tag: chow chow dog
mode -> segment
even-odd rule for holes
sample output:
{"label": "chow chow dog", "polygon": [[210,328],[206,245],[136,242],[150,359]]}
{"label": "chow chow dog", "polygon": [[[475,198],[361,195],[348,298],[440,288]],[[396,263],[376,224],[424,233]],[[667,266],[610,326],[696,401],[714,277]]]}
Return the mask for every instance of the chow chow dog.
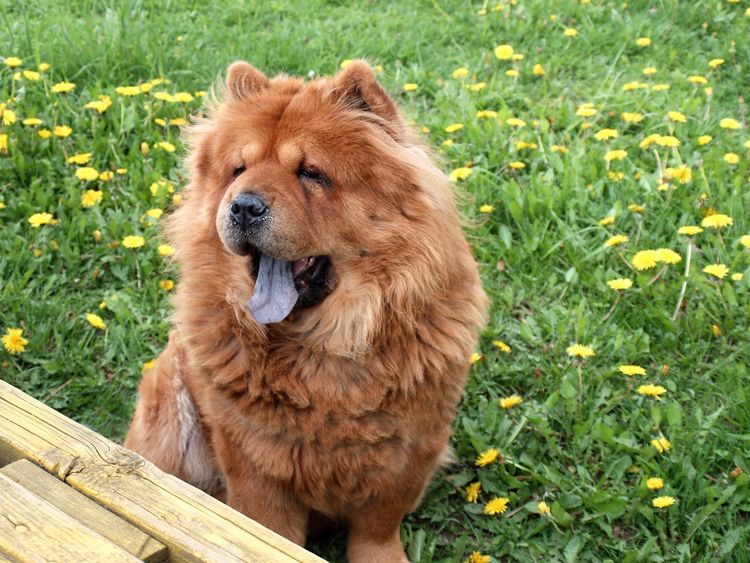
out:
{"label": "chow chow dog", "polygon": [[451,427],[487,306],[476,263],[462,232],[451,185],[366,63],[357,60],[334,76],[307,81],[283,75],[270,79],[245,61],[229,66],[225,89],[186,132],[190,180],[183,192],[183,203],[169,218],[167,232],[181,270],[169,343],[141,382],[138,402],[125,444],[163,469],[212,494],[263,525],[304,546],[308,530],[323,518],[343,523],[348,530],[347,556],[351,562],[406,561],[399,534],[400,522],[418,503],[435,470],[449,458]]}

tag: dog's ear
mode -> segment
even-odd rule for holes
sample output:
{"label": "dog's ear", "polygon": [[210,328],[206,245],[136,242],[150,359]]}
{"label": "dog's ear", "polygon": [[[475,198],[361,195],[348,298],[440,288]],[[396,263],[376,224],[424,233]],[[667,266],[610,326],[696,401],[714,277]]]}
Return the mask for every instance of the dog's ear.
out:
{"label": "dog's ear", "polygon": [[261,72],[245,61],[236,61],[229,66],[227,73],[227,89],[232,98],[239,101],[269,86],[269,79]]}
{"label": "dog's ear", "polygon": [[374,72],[367,62],[360,60],[355,60],[343,69],[335,78],[336,92],[341,102],[350,108],[370,112],[388,121],[394,121],[398,116],[398,112],[394,103],[386,91],[377,80]]}

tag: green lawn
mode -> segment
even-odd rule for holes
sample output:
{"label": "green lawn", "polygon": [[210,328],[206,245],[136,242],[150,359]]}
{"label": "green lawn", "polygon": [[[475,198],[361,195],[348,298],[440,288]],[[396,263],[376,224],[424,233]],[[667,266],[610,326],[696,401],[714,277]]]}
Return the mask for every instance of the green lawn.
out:
{"label": "green lawn", "polygon": [[[748,466],[750,439],[749,343],[750,219],[750,135],[743,96],[750,94],[750,3],[721,1],[591,2],[528,0],[498,4],[404,0],[399,2],[209,2],[0,0],[0,190],[0,332],[23,328],[25,350],[14,355],[0,348],[0,376],[64,413],[117,440],[125,434],[142,366],[164,347],[170,308],[166,280],[177,280],[178,272],[160,252],[159,209],[168,213],[185,179],[178,127],[168,123],[200,110],[201,96],[234,58],[244,58],[268,73],[330,74],[347,59],[363,57],[382,68],[382,81],[440,154],[447,173],[455,172],[470,237],[492,302],[491,320],[479,347],[454,432],[458,463],[437,478],[420,509],[406,519],[401,534],[414,561],[464,561],[474,550],[495,560],[548,561],[748,561],[750,557]],[[333,559],[342,558],[342,539],[315,542],[314,550]],[[505,513],[487,516],[484,506],[495,497],[510,499]],[[596,355],[578,359],[567,352],[574,343],[589,347]],[[51,213],[52,223],[34,228],[28,219],[38,213]],[[492,447],[502,454],[482,467],[474,461]],[[131,235],[144,237],[144,246],[125,249],[122,240]],[[466,501],[466,486],[482,483],[476,503]],[[158,93],[191,93],[192,101],[171,101]],[[646,375],[623,375],[620,365],[640,365]],[[606,282],[622,277],[633,286],[616,292]],[[498,400],[516,394],[524,401],[505,410]],[[89,163],[66,163],[69,156],[91,152]],[[703,232],[688,237],[677,229],[705,224]],[[676,499],[671,508],[652,505],[659,495]],[[84,105],[107,95],[103,113]],[[52,92],[54,83],[75,83],[72,92]],[[664,480],[658,492],[646,486],[652,476]],[[86,314],[98,314],[105,328],[93,327]],[[116,87],[147,85],[134,96]],[[73,129],[67,138],[54,135],[60,124]],[[629,237],[618,245],[604,246],[615,234]]]}

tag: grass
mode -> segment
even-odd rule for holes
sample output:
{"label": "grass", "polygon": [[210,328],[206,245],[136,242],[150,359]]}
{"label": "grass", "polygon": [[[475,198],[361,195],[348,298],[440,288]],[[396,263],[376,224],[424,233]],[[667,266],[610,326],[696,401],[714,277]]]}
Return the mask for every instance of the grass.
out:
{"label": "grass", "polygon": [[[750,23],[747,2],[593,2],[525,0],[509,5],[406,1],[396,3],[292,2],[196,2],[31,0],[0,5],[0,57],[22,57],[18,70],[0,64],[0,97],[18,120],[0,127],[9,147],[0,157],[0,329],[21,328],[28,343],[23,354],[0,353],[0,377],[115,440],[124,436],[143,364],[158,355],[168,332],[169,296],[159,282],[179,275],[158,252],[160,223],[145,212],[173,206],[167,183],[178,190],[184,181],[178,128],[156,124],[154,118],[181,118],[199,110],[201,100],[176,104],[153,99],[153,92],[205,91],[232,59],[245,58],[267,72],[332,74],[346,58],[363,57],[383,67],[382,80],[442,157],[446,172],[468,166],[471,175],[458,181],[465,213],[474,223],[470,236],[493,306],[457,419],[454,442],[459,462],[434,481],[421,508],[406,519],[401,532],[413,561],[462,561],[476,550],[497,560],[610,561],[749,561],[748,447],[750,443],[749,350],[750,255],[739,238],[748,233],[750,150],[743,95],[750,91]],[[65,158],[88,151],[98,171],[127,168],[108,181],[80,181]],[[637,251],[661,248],[677,251],[682,261],[637,272],[631,265]],[[711,213],[728,214],[734,224],[688,237],[676,233],[679,226],[698,225]],[[172,81],[132,98],[115,94],[115,87],[140,84],[158,76]],[[342,558],[341,538],[317,542],[312,548],[333,560]],[[660,191],[665,168],[689,167],[693,178],[683,184],[675,177]],[[638,147],[651,134],[677,137],[679,147]],[[503,515],[483,515],[484,504],[497,495],[511,500]],[[70,137],[41,139],[37,130],[63,124],[73,127]],[[52,64],[38,82],[11,76],[44,62]],[[111,96],[112,106],[101,114],[82,105],[102,94]],[[36,212],[49,212],[59,223],[33,228],[26,219]],[[509,43],[524,60],[498,60],[493,49]],[[575,342],[593,348],[595,356],[574,359],[565,350]],[[80,199],[86,189],[101,189],[103,201],[84,209]],[[503,456],[481,468],[474,459],[494,446]],[[636,392],[646,382],[665,387],[660,400]],[[724,263],[730,272],[723,280],[702,271],[705,266]],[[70,94],[51,94],[50,85],[64,80],[77,84]],[[478,481],[482,486],[477,503],[465,501],[465,486]],[[622,363],[642,366],[648,374],[628,377],[617,370]],[[630,278],[633,287],[617,293],[605,283],[615,278]],[[661,510],[651,504],[658,494],[675,497],[676,505]],[[144,236],[145,246],[127,250],[121,242],[128,235]],[[497,400],[517,393],[524,402],[506,411]],[[619,137],[599,142],[594,133],[606,128],[618,130]],[[107,325],[103,331],[88,324],[85,314],[97,313]],[[656,494],[645,485],[648,477],[662,477],[665,486]],[[603,246],[614,233],[630,237],[622,246]],[[625,160],[604,161],[610,149],[626,149]],[[660,454],[650,441],[664,436],[672,447]],[[622,112],[643,114],[639,123],[624,122]],[[576,115],[587,101],[597,111],[591,116]],[[722,128],[722,118],[735,118],[740,129]],[[668,110],[685,114],[685,123],[666,118]],[[177,146],[175,153],[154,146],[162,140]],[[42,126],[23,126],[28,117],[40,117]],[[478,110],[495,110],[496,117],[477,118]],[[524,120],[524,128],[506,124],[511,116]],[[550,515],[539,514],[539,500],[550,506]],[[454,69],[468,68],[467,77],[453,78]],[[639,36],[653,40],[648,48],[636,45]],[[531,72],[537,62],[545,68],[544,77]],[[736,165],[725,161],[726,152],[739,156]],[[690,76],[706,77],[706,85],[689,81]],[[702,134],[714,137],[707,145],[697,143]],[[713,70],[708,63],[716,57],[725,61]],[[684,270],[692,240],[690,272]],[[492,343],[506,342],[509,354]],[[486,82],[477,92],[466,86]],[[623,89],[630,82],[649,86]],[[454,122],[464,128],[444,132]]]}

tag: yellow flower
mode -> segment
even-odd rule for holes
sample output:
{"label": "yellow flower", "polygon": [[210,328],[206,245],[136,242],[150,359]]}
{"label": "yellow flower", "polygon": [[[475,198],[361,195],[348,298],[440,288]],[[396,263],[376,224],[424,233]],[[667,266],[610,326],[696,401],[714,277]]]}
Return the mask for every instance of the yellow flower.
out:
{"label": "yellow flower", "polygon": [[485,204],[481,206],[480,205],[479,212],[487,214],[491,213],[494,209],[493,205]]}
{"label": "yellow flower", "polygon": [[23,60],[17,57],[13,56],[9,57],[6,57],[4,60],[5,65],[10,68],[15,68],[22,65],[23,64]]}
{"label": "yellow flower", "polygon": [[746,248],[750,249],[750,235],[743,235],[739,240],[742,245]]}
{"label": "yellow flower", "polygon": [[491,563],[491,556],[482,554],[478,551],[473,551],[470,555],[463,563]]}
{"label": "yellow flower", "polygon": [[716,68],[721,65],[725,62],[725,60],[720,58],[716,58],[709,61],[708,64],[711,68]]}
{"label": "yellow flower", "polygon": [[593,107],[589,105],[583,105],[577,108],[576,115],[580,117],[590,117],[596,114],[597,110]]}
{"label": "yellow flower", "polygon": [[675,264],[679,263],[682,259],[680,255],[670,249],[664,248],[660,248],[655,251],[657,256],[655,257],[657,262],[663,262],[669,264]]}
{"label": "yellow flower", "polygon": [[[73,130],[69,126],[65,125],[59,125],[54,128],[54,135],[58,137],[65,138],[71,134]],[[42,131],[38,132],[41,136]]]}
{"label": "yellow flower", "polygon": [[662,136],[658,134],[651,134],[646,137],[639,143],[639,147],[644,149],[647,148],[653,144],[657,143]]}
{"label": "yellow flower", "polygon": [[506,124],[513,127],[524,127],[526,124],[522,119],[516,118],[513,117],[506,120]]}
{"label": "yellow flower", "polygon": [[510,354],[512,351],[510,347],[504,342],[500,340],[496,340],[492,343],[505,354]]}
{"label": "yellow flower", "polygon": [[602,129],[594,135],[595,139],[600,141],[607,140],[618,137],[619,135],[618,131],[611,129]]}
{"label": "yellow flower", "polygon": [[685,123],[687,120],[685,115],[679,112],[675,111],[668,111],[667,113],[667,117],[671,120],[675,122]]}
{"label": "yellow flower", "polygon": [[642,70],[642,72],[643,74],[649,76],[647,75],[652,75],[656,73],[657,71],[658,70],[654,67],[647,67]]}
{"label": "yellow flower", "polygon": [[40,73],[35,71],[29,70],[24,70],[23,73],[24,78],[25,78],[30,81],[38,81],[40,78]]}
{"label": "yellow flower", "polygon": [[415,83],[408,83],[404,84],[403,89],[408,92],[410,91],[414,91],[418,89],[418,85]]}
{"label": "yellow flower", "polygon": [[141,93],[140,87],[136,86],[120,86],[115,88],[115,92],[119,95],[123,96],[132,97],[137,95]]}
{"label": "yellow flower", "polygon": [[536,143],[530,143],[523,141],[518,141],[516,144],[516,149],[518,150],[531,149],[537,149],[538,147]]}
{"label": "yellow flower", "polygon": [[46,63],[40,63],[38,67],[38,70],[41,72],[45,72],[50,69],[50,64]]}
{"label": "yellow flower", "polygon": [[28,343],[27,339],[23,338],[23,329],[15,328],[7,328],[5,333],[1,338],[4,348],[12,355],[19,354],[25,351],[25,347]]}
{"label": "yellow flower", "polygon": [[675,498],[668,496],[660,496],[662,497],[657,497],[652,500],[652,505],[657,508],[666,508],[671,506],[675,504]]}
{"label": "yellow flower", "polygon": [[669,167],[665,169],[664,176],[668,181],[673,179],[678,181],[682,184],[686,184],[692,180],[692,170],[688,166],[684,165],[680,165],[674,168]]}
{"label": "yellow flower", "polygon": [[594,356],[595,354],[594,350],[590,347],[578,344],[570,346],[566,349],[567,353],[571,356],[584,358]]}
{"label": "yellow flower", "polygon": [[552,152],[556,152],[562,154],[564,154],[568,152],[567,148],[563,146],[553,144],[550,148]]}
{"label": "yellow flower", "polygon": [[632,265],[639,271],[646,270],[656,266],[658,256],[656,250],[645,250],[643,251],[639,251],[631,260]]}
{"label": "yellow flower", "polygon": [[43,139],[46,139],[52,136],[52,132],[51,132],[47,129],[42,129],[38,131],[38,136]]}
{"label": "yellow flower", "polygon": [[142,247],[145,243],[144,237],[139,236],[130,235],[123,238],[122,245],[126,248],[132,249],[136,249]]}
{"label": "yellow flower", "polygon": [[481,90],[486,87],[486,82],[480,82],[469,85],[469,89],[474,92],[480,91]]}
{"label": "yellow flower", "polygon": [[537,509],[539,514],[543,516],[549,515],[551,512],[551,510],[549,506],[546,502],[542,501],[540,501],[537,505]]}
{"label": "yellow flower", "polygon": [[726,162],[733,165],[738,163],[739,161],[739,156],[735,153],[733,153],[729,152],[731,153],[726,153],[723,158]]}
{"label": "yellow flower", "polygon": [[93,327],[100,330],[106,330],[106,325],[102,318],[99,315],[91,313],[86,313],[85,317],[88,323]]}
{"label": "yellow flower", "polygon": [[615,171],[609,171],[607,175],[608,179],[609,179],[613,181],[621,181],[625,178],[625,174],[623,172]]}
{"label": "yellow flower", "polygon": [[171,245],[163,244],[158,246],[157,250],[159,255],[164,256],[169,256],[174,254],[175,250]]}
{"label": "yellow flower", "polygon": [[738,129],[741,127],[740,123],[736,120],[732,118],[724,118],[720,120],[720,127],[727,129]]}
{"label": "yellow flower", "polygon": [[104,113],[112,104],[111,98],[105,95],[101,95],[98,100],[91,101],[84,105],[84,108],[89,109],[93,109],[100,113]]}
{"label": "yellow flower", "polygon": [[52,93],[66,93],[72,91],[77,86],[73,83],[67,82],[55,83],[51,88]]}
{"label": "yellow flower", "polygon": [[641,122],[644,118],[642,114],[635,112],[622,112],[621,116],[623,120],[629,123],[636,123]]}
{"label": "yellow flower", "polygon": [[735,273],[731,275],[731,279],[734,281],[742,281],[744,277],[744,274],[742,273]]}
{"label": "yellow flower", "polygon": [[648,89],[649,85],[647,83],[643,83],[638,81],[628,82],[628,83],[624,84],[622,90],[625,91],[633,91],[639,89]]}
{"label": "yellow flower", "polygon": [[161,141],[155,144],[155,146],[161,148],[166,151],[172,154],[175,150],[175,146],[169,142],[165,141]]}
{"label": "yellow flower", "polygon": [[6,134],[0,134],[0,154],[7,154],[8,152],[8,135]]}
{"label": "yellow flower", "polygon": [[656,385],[650,384],[638,386],[637,392],[643,395],[648,396],[655,397],[659,397],[668,391],[664,387]]}
{"label": "yellow flower", "polygon": [[176,101],[186,103],[191,101],[195,98],[189,93],[187,92],[180,92],[174,95],[175,102]]}
{"label": "yellow flower", "polygon": [[507,410],[512,408],[522,403],[524,399],[516,394],[509,397],[501,398],[499,401],[502,408]]}
{"label": "yellow flower", "polygon": [[500,60],[508,60],[512,58],[514,53],[514,50],[512,46],[505,44],[496,47],[494,52],[496,57]]}
{"label": "yellow flower", "polygon": [[641,37],[637,39],[636,40],[636,45],[640,47],[646,47],[651,45],[651,39],[646,37]]}
{"label": "yellow flower", "polygon": [[91,207],[98,203],[102,201],[103,195],[101,191],[95,190],[86,190],[82,196],[81,203],[82,207],[87,208]]}
{"label": "yellow flower", "polygon": [[463,124],[457,123],[453,123],[446,127],[445,130],[448,133],[452,133],[457,131],[463,128]]}
{"label": "yellow flower", "polygon": [[162,289],[166,291],[170,291],[174,288],[174,284],[173,280],[167,279],[163,279],[165,280],[160,280],[159,284]]}
{"label": "yellow flower", "polygon": [[174,96],[167,92],[156,92],[152,95],[157,99],[162,101],[173,102],[174,102]]}
{"label": "yellow flower", "polygon": [[656,143],[660,146],[667,147],[676,147],[680,145],[680,140],[673,136],[660,136],[656,139]]}
{"label": "yellow flower", "polygon": [[714,213],[703,218],[701,226],[705,227],[714,228],[718,228],[727,226],[731,226],[733,223],[733,219],[725,214],[718,213]]}
{"label": "yellow flower", "polygon": [[576,29],[572,28],[566,28],[564,31],[564,36],[569,37],[574,37],[578,35],[578,33]]}
{"label": "yellow flower", "polygon": [[522,169],[526,167],[525,163],[519,161],[515,161],[510,163],[508,165],[511,169],[518,170]]}
{"label": "yellow flower", "polygon": [[495,497],[486,504],[483,510],[484,514],[489,515],[493,515],[500,514],[504,513],[507,509],[510,499],[505,497]]}
{"label": "yellow flower", "polygon": [[688,78],[688,81],[695,84],[706,84],[708,81],[705,77],[697,75],[693,75]]}
{"label": "yellow flower", "polygon": [[645,210],[645,209],[642,205],[636,204],[632,204],[628,205],[628,210],[629,210],[636,213],[643,214]]}
{"label": "yellow flower", "polygon": [[149,370],[153,368],[155,364],[155,360],[150,360],[145,362],[144,362],[141,367],[141,372],[144,373]]}
{"label": "yellow flower", "polygon": [[493,110],[480,110],[476,112],[476,117],[480,119],[484,118],[487,119],[493,119],[497,117],[497,112]]}
{"label": "yellow flower", "polygon": [[182,126],[187,124],[189,122],[184,118],[172,118],[169,123],[173,126]]}
{"label": "yellow flower", "polygon": [[79,180],[86,181],[92,181],[98,179],[99,173],[95,168],[89,167],[81,167],[76,170],[75,175]]}
{"label": "yellow flower", "polygon": [[476,503],[481,489],[481,482],[478,481],[471,484],[466,487],[466,495],[465,497],[467,502]]}
{"label": "yellow flower", "polygon": [[664,487],[664,483],[662,478],[652,477],[647,480],[647,486],[650,490],[655,491]]}
{"label": "yellow flower", "polygon": [[469,70],[466,68],[462,67],[455,69],[452,73],[452,77],[455,79],[461,79],[466,78],[469,74]]}
{"label": "yellow flower", "polygon": [[710,143],[713,138],[711,135],[703,135],[698,138],[698,144],[702,146],[707,144]]}
{"label": "yellow flower", "polygon": [[15,112],[6,108],[2,110],[2,123],[7,126],[15,123],[17,118]]}
{"label": "yellow flower", "polygon": [[606,225],[614,224],[615,218],[614,216],[609,215],[598,221],[599,224],[603,226],[608,226]]}
{"label": "yellow flower", "polygon": [[608,247],[613,247],[618,246],[628,241],[629,237],[625,235],[615,235],[606,240],[603,246]]}
{"label": "yellow flower", "polygon": [[541,76],[545,75],[545,70],[541,64],[537,63],[538,64],[535,64],[532,70],[532,74],[535,76]]}
{"label": "yellow flower", "polygon": [[159,220],[158,219],[163,215],[163,210],[159,208],[152,208],[154,209],[149,209],[146,213],[150,218]]}
{"label": "yellow flower", "polygon": [[495,448],[491,448],[480,454],[475,461],[476,466],[482,467],[486,466],[492,463],[497,460],[500,455],[500,451]]}
{"label": "yellow flower", "polygon": [[661,84],[655,84],[652,89],[654,92],[665,91],[669,90],[671,85],[667,84],[659,83]]}
{"label": "yellow flower", "polygon": [[618,370],[625,375],[629,376],[640,375],[645,375],[646,371],[643,367],[636,365],[618,365]]}
{"label": "yellow flower", "polygon": [[99,179],[102,181],[110,181],[114,177],[114,173],[111,171],[104,171],[99,174]]}
{"label": "yellow flower", "polygon": [[517,70],[513,69],[510,69],[505,71],[505,75],[512,78],[519,76],[519,72]]}
{"label": "yellow flower", "polygon": [[719,278],[722,279],[726,276],[729,271],[728,267],[723,264],[712,264],[703,268],[703,272],[704,272]]}
{"label": "yellow flower", "polygon": [[460,167],[455,169],[449,174],[449,178],[453,181],[463,180],[469,177],[473,172],[472,168],[466,167]]}
{"label": "yellow flower", "polygon": [[42,120],[38,118],[28,118],[23,120],[23,125],[28,126],[36,126],[42,124]]}
{"label": "yellow flower", "polygon": [[54,224],[54,220],[52,214],[45,212],[40,213],[36,213],[32,215],[28,218],[28,222],[31,224],[32,228],[39,228],[41,225]]}
{"label": "yellow flower", "polygon": [[650,444],[660,453],[667,452],[671,450],[672,444],[663,436],[659,437],[651,440]]}
{"label": "yellow flower", "polygon": [[606,282],[609,287],[614,290],[617,291],[628,289],[632,286],[632,280],[624,278],[616,278],[618,279],[609,280]]}
{"label": "yellow flower", "polygon": [[475,352],[474,354],[473,352],[469,358],[469,362],[470,364],[474,364],[478,362],[483,359],[483,355]]}
{"label": "yellow flower", "polygon": [[678,229],[678,234],[681,234],[689,236],[693,236],[702,232],[703,232],[703,228],[696,226],[683,226]]}
{"label": "yellow flower", "polygon": [[92,153],[79,153],[71,156],[66,159],[66,163],[71,164],[84,165],[88,163],[91,159]]}
{"label": "yellow flower", "polygon": [[624,160],[628,154],[626,150],[621,149],[612,150],[607,152],[604,157],[605,161],[609,162],[613,160]]}

